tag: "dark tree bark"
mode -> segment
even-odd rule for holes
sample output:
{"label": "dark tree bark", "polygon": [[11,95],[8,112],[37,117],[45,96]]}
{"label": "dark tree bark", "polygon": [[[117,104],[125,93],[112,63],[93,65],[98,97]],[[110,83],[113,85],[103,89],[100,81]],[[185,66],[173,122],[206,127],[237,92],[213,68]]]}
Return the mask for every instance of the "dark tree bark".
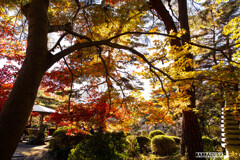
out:
{"label": "dark tree bark", "polygon": [[[159,16],[162,20],[165,26],[166,30],[168,34],[172,31],[175,31],[173,32],[177,33],[177,28],[174,23],[172,16],[169,14],[168,10],[167,10],[162,2],[162,0],[151,0],[150,3],[151,4],[153,9],[157,12]],[[180,41],[177,39],[172,39],[171,41],[171,45],[174,46],[174,45],[179,46],[181,45]]]}
{"label": "dark tree bark", "polygon": [[44,74],[47,69],[46,67],[48,54],[47,49],[47,41],[48,23],[47,14],[48,4],[48,0],[33,0],[32,2],[25,11],[29,24],[28,44],[27,46],[26,57],[9,97],[0,115],[0,160],[10,160],[17,146],[19,139],[20,139],[26,125],[29,116],[32,109],[41,80]]}
{"label": "dark tree bark", "polygon": [[182,126],[181,130],[182,128],[181,137],[181,144],[180,153],[184,156],[185,156],[186,150],[186,146],[185,137],[184,139],[185,131],[184,133],[185,129],[185,125],[184,127],[185,123],[184,121],[185,121],[184,117],[182,117],[182,124],[181,128]]}
{"label": "dark tree bark", "polygon": [[[190,102],[191,102],[189,106],[190,110],[183,110],[182,131],[182,132],[181,154],[185,156],[185,146],[187,147],[188,159],[192,160],[196,159],[195,154],[197,152],[202,152],[203,150],[201,135],[201,131],[198,123],[196,114],[190,109],[196,108],[195,103],[195,86],[192,84],[190,89],[186,91],[190,97]],[[182,41],[176,39],[171,41],[171,45],[174,46],[174,45],[179,46],[183,45],[185,42],[190,41],[190,33],[188,21],[187,7],[187,3],[186,0],[178,0],[179,18],[180,25],[180,29],[184,29],[188,32],[187,33],[181,37]],[[177,32],[177,28],[174,23],[173,19],[165,7],[161,0],[151,0],[152,7],[158,14],[164,23],[166,28],[166,30],[169,34],[171,30]],[[186,72],[187,71],[193,71],[192,65],[190,65],[185,67]],[[193,59],[193,55],[190,53],[186,55],[186,59],[187,58]]]}
{"label": "dark tree bark", "polygon": [[[192,81],[191,88],[187,90],[187,94],[190,95],[190,104],[188,107],[192,110],[184,110],[183,113],[183,140],[187,148],[188,157],[190,160],[199,159],[206,159],[204,158],[196,158],[195,154],[197,153],[195,152],[203,152],[203,149],[201,131],[197,118],[197,115],[193,112],[192,108],[196,108],[195,101],[196,101],[195,92],[195,87]],[[190,41],[190,32],[188,20],[187,5],[187,1],[185,0],[178,0],[179,20],[181,28],[182,29],[186,30],[186,35],[185,33],[182,37],[183,41],[182,44],[183,44],[188,41]],[[184,69],[187,71],[192,71],[194,70],[192,66],[194,64],[191,64]],[[190,53],[186,55],[186,58],[193,60],[193,55]]]}
{"label": "dark tree bark", "polygon": [[191,110],[185,110],[184,112],[183,110],[184,128],[184,138],[185,144],[187,148],[188,158],[190,160],[200,159],[201,160],[206,158],[196,158],[196,152],[203,152],[203,148],[202,144],[200,128],[199,127],[197,117],[195,113]]}

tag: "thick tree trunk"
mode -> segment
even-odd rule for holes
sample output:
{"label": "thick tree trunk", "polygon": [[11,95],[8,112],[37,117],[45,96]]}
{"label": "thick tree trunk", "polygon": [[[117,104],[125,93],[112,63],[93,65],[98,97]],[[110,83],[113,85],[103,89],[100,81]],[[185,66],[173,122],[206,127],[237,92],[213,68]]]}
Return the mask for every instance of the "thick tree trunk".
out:
{"label": "thick tree trunk", "polygon": [[48,0],[32,0],[32,2],[24,8],[24,13],[28,20],[29,25],[28,42],[25,60],[20,71],[13,88],[5,105],[0,115],[0,160],[10,160],[16,148],[21,137],[25,127],[37,94],[38,89],[41,81],[44,74],[47,69],[47,53],[47,41],[48,23],[47,14],[48,4]]}
{"label": "thick tree trunk", "polygon": [[182,127],[181,140],[181,144],[180,153],[184,156],[185,156],[186,150],[186,143],[184,137],[185,133],[184,132],[185,128],[184,124],[185,124],[184,120],[185,121],[184,117],[182,117]]}
{"label": "thick tree trunk", "polygon": [[[192,84],[190,89],[187,90],[187,94],[190,95],[190,105],[188,106],[191,110],[183,110],[183,128],[184,134],[182,138],[187,148],[188,158],[188,159],[192,160],[199,159],[206,159],[204,158],[196,158],[196,152],[203,152],[203,149],[201,132],[197,118],[196,114],[194,113],[192,109],[196,107],[195,103],[196,99],[195,94],[195,88],[194,84]],[[184,45],[185,41],[190,41],[190,32],[188,20],[187,5],[187,1],[185,0],[178,0],[179,17],[179,21],[182,29],[186,30],[186,34],[182,35],[183,42],[182,42]],[[186,71],[193,71],[193,64],[191,64],[187,66],[185,68]],[[186,58],[189,59],[193,60],[193,55],[190,53],[186,55]],[[184,148],[184,145],[180,146]]]}
{"label": "thick tree trunk", "polygon": [[[202,142],[201,137],[201,131],[196,116],[192,110],[183,111],[182,137],[181,152],[184,156],[185,154],[185,146],[187,147],[187,151],[189,159],[192,160],[196,159],[195,154],[197,152],[202,152],[203,150]],[[186,0],[178,0],[179,17],[179,21],[181,26],[180,29],[184,29],[188,32],[187,33],[181,37],[183,41],[181,41],[176,39],[171,41],[171,45],[174,46],[174,45],[179,46],[183,45],[185,41],[190,41],[190,35],[188,19],[187,7],[187,3]],[[158,14],[161,18],[165,25],[166,29],[166,30],[169,34],[171,30],[177,32],[177,28],[176,27],[172,17],[167,10],[161,0],[151,0],[152,7]],[[188,107],[191,109],[195,108],[195,89],[193,84],[192,83],[190,90],[189,88],[186,92],[190,95],[190,100],[191,104]],[[188,66],[186,66],[185,70],[188,71],[193,71],[192,63]],[[187,60],[188,59],[193,59],[193,55],[190,53],[186,55]]]}
{"label": "thick tree trunk", "polygon": [[182,136],[181,153],[183,155],[185,155],[185,147],[187,148],[188,158],[190,160],[200,159],[201,160],[206,159],[204,158],[197,158],[196,156],[197,152],[203,152],[202,138],[200,126],[198,122],[197,116],[192,109],[195,108],[196,108],[195,103],[195,88],[193,84],[191,87],[191,89],[187,90],[188,95],[191,95],[190,100],[191,104],[187,107],[191,108],[188,110],[183,110],[182,133],[183,132]]}
{"label": "thick tree trunk", "polygon": [[195,114],[192,110],[187,110],[189,111],[183,111],[183,115],[184,121],[183,120],[184,132],[184,138],[187,149],[188,157],[189,160],[193,160],[198,159],[196,160],[206,159],[204,158],[197,158],[196,156],[196,152],[203,152],[203,148],[201,138],[201,132],[199,132],[200,130],[198,123],[197,118]]}
{"label": "thick tree trunk", "polygon": [[[158,14],[162,20],[165,26],[166,30],[168,34],[172,31],[175,31],[173,32],[177,33],[177,29],[175,25],[172,17],[169,13],[168,10],[167,10],[162,2],[162,0],[151,0],[150,2],[152,6],[152,7]],[[171,41],[171,45],[174,46],[174,45],[179,46],[181,45],[180,41],[177,39],[172,39]]]}

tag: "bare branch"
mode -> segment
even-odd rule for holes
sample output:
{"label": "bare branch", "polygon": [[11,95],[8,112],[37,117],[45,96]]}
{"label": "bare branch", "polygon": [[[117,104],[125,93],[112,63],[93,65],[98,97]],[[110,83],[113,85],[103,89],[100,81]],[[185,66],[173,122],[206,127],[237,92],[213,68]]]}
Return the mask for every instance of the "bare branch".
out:
{"label": "bare branch", "polygon": [[68,33],[64,33],[64,34],[60,36],[60,37],[53,47],[49,50],[49,52],[53,52],[56,48],[56,47],[60,45],[60,43],[62,40],[67,34]]}
{"label": "bare branch", "polygon": [[150,66],[150,71],[156,76],[161,84],[161,87],[164,92],[165,96],[167,97],[167,101],[168,111],[169,111],[170,104],[169,101],[169,97],[167,93],[167,92],[164,87],[163,82],[157,73],[153,70],[152,69]]}
{"label": "bare branch", "polygon": [[71,25],[73,26],[74,21],[76,18],[81,8],[81,6],[78,0],[75,0],[76,6],[77,4],[77,9],[71,21]]}
{"label": "bare branch", "polygon": [[127,97],[126,96],[123,90],[121,83],[120,83],[114,78],[110,75],[111,79],[112,79],[117,83],[120,88],[123,95],[123,97]]}
{"label": "bare branch", "polygon": [[85,39],[91,42],[92,40],[86,36],[79,34],[71,30],[67,29],[65,31],[72,35],[77,37],[81,39]]}
{"label": "bare branch", "polygon": [[[68,111],[70,115],[71,113],[70,109],[71,103],[72,92],[73,86],[73,75],[72,71],[69,66],[65,58],[63,57],[65,64],[69,70],[71,74],[71,85],[69,95],[68,107]],[[62,48],[60,44],[59,46],[62,52]]]}
{"label": "bare branch", "polygon": [[86,12],[83,8],[83,15],[86,22],[87,26],[92,38],[93,38],[93,34],[91,28],[89,24],[88,19],[86,16]]}
{"label": "bare branch", "polygon": [[86,89],[80,89],[83,90],[79,95],[81,96],[82,95],[86,92],[92,88],[98,87],[98,86],[106,83],[106,81],[104,81],[95,85],[87,86],[89,85],[86,86],[82,84],[84,86],[82,87]]}
{"label": "bare branch", "polygon": [[168,6],[173,16],[177,21],[178,19],[176,15],[175,16],[173,9],[172,10],[171,0],[167,0],[168,2]]}
{"label": "bare branch", "polygon": [[99,56],[101,60],[102,61],[105,68],[105,73],[106,75],[105,76],[108,88],[108,93],[110,105],[109,106],[109,113],[107,114],[109,114],[111,109],[112,103],[111,98],[112,100],[111,96],[112,84],[109,83],[109,76],[110,78],[108,68],[106,63],[102,56],[102,50],[98,45],[99,50],[98,51]]}
{"label": "bare branch", "polygon": [[65,65],[66,65],[68,69],[71,74],[71,82],[69,95],[68,106],[68,110],[70,114],[71,112],[70,113],[71,100],[73,90],[73,86],[74,76],[72,71],[67,62],[65,58],[63,57]]}

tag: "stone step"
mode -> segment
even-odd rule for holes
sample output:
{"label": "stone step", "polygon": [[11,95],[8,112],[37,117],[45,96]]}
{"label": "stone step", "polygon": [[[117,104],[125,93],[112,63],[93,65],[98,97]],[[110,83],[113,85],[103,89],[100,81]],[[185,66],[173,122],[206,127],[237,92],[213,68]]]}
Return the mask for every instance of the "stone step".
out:
{"label": "stone step", "polygon": [[235,117],[233,116],[224,116],[223,120],[235,120]]}
{"label": "stone step", "polygon": [[234,124],[239,125],[239,121],[235,120],[230,120],[228,119],[223,122],[226,124],[233,124],[236,125]]}
{"label": "stone step", "polygon": [[[230,144],[235,145],[240,145],[240,139],[227,139],[229,138],[225,139],[226,144],[229,145]],[[239,147],[240,147],[240,146],[239,146]]]}
{"label": "stone step", "polygon": [[239,134],[240,133],[240,129],[224,129],[224,133],[235,134]]}
{"label": "stone step", "polygon": [[224,127],[224,129],[239,129],[239,125],[238,124],[236,125],[231,125],[225,124]]}
{"label": "stone step", "polygon": [[[229,139],[227,138],[234,139],[240,139],[240,134],[231,134],[225,133],[225,138],[226,138]],[[239,148],[240,148],[240,147],[239,146]]]}

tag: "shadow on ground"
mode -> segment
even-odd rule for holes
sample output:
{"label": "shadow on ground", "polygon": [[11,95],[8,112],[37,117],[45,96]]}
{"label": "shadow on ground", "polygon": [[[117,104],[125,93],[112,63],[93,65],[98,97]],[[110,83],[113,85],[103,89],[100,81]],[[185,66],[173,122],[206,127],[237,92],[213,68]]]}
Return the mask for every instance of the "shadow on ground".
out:
{"label": "shadow on ground", "polygon": [[12,160],[41,160],[48,159],[48,142],[45,143],[45,145],[30,145],[26,143],[28,142],[19,142],[18,146],[12,158]]}

